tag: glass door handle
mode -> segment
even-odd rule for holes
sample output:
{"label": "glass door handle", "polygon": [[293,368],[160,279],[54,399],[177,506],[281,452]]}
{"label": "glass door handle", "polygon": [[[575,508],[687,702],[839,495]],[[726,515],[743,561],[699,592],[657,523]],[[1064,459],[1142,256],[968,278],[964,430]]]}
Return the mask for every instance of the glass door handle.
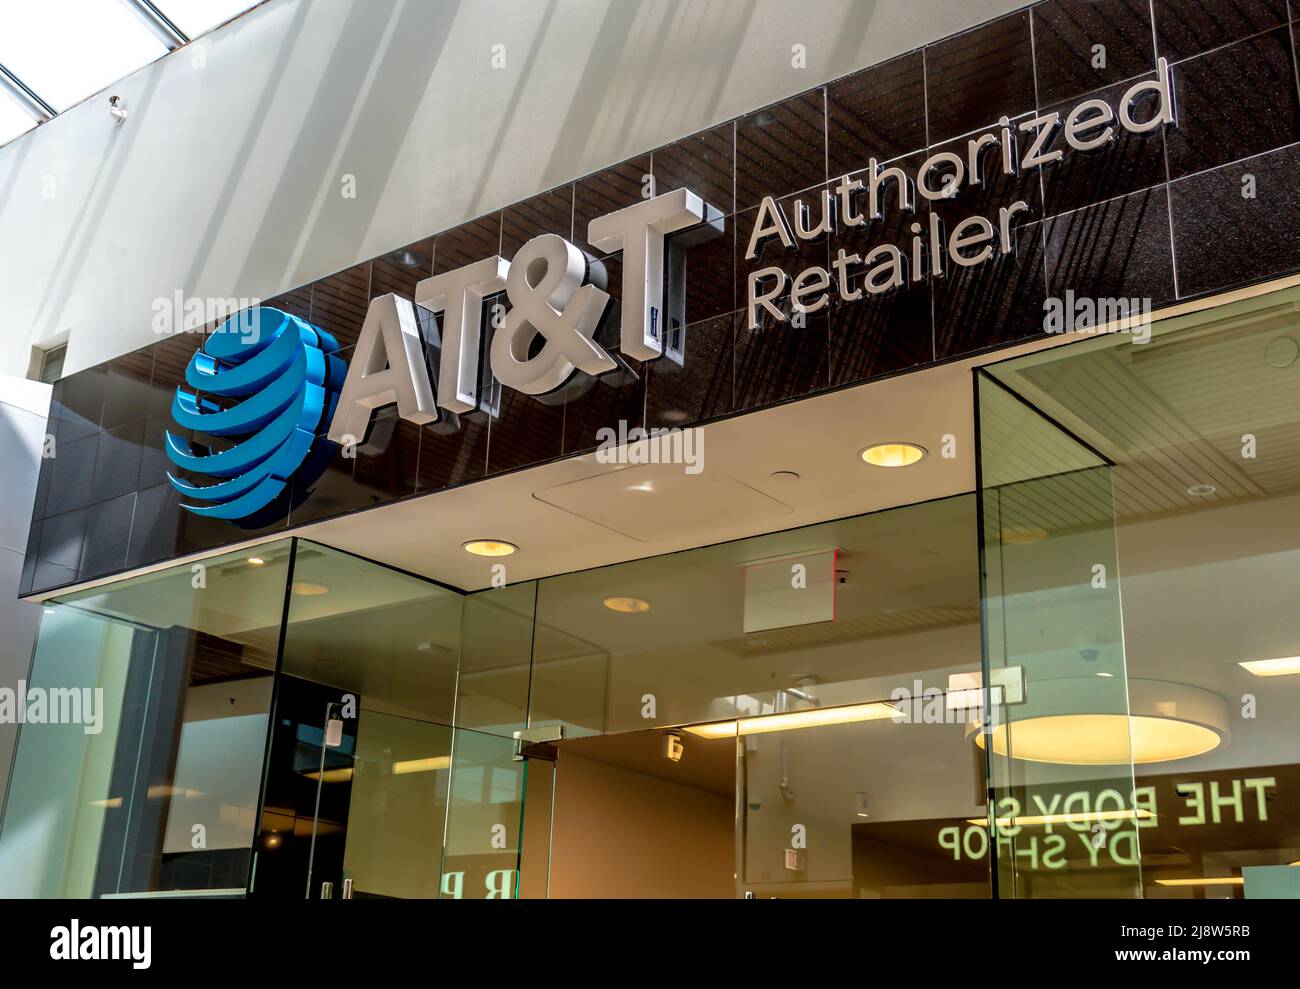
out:
{"label": "glass door handle", "polygon": [[345,900],[349,900],[353,899],[354,883],[353,879],[349,878],[344,878],[342,885],[342,889],[341,898]]}
{"label": "glass door handle", "polygon": [[320,895],[320,899],[324,900],[333,899],[333,894],[334,884],[329,881],[323,881],[321,885]]}

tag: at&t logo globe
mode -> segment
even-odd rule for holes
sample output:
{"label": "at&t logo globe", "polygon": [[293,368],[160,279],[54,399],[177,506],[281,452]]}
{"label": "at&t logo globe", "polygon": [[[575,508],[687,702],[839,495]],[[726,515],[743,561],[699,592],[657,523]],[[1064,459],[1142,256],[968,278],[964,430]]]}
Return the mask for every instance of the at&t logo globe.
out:
{"label": "at&t logo globe", "polygon": [[171,408],[177,426],[218,440],[202,447],[168,431],[165,449],[170,460],[185,471],[215,479],[213,483],[197,484],[168,473],[174,488],[192,501],[181,506],[198,515],[240,522],[247,526],[267,524],[301,499],[328,463],[335,447],[325,436],[347,370],[334,337],[301,319],[273,308],[259,307],[230,318],[209,336],[188,364],[184,378],[193,391],[178,388]]}

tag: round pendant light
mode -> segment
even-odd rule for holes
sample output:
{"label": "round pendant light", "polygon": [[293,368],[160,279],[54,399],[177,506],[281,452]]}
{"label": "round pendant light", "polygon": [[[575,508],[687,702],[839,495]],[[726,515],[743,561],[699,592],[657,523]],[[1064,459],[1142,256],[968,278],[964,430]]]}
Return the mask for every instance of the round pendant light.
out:
{"label": "round pendant light", "polygon": [[1128,714],[1123,712],[1123,695],[1113,680],[1093,677],[1034,681],[1031,674],[1026,690],[1027,702],[1002,708],[1002,721],[986,736],[977,725],[969,725],[967,733],[984,749],[991,738],[993,753],[1022,761],[1066,765],[1141,765],[1191,758],[1216,749],[1230,738],[1227,706],[1221,697],[1201,688],[1171,682],[1136,679],[1128,680]]}

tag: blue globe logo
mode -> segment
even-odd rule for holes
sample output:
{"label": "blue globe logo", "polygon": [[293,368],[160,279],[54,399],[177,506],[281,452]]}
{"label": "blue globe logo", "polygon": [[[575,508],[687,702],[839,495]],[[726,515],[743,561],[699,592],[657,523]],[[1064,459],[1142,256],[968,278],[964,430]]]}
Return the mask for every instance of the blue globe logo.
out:
{"label": "blue globe logo", "polygon": [[197,515],[239,522],[247,526],[266,524],[302,500],[330,460],[335,447],[325,436],[347,369],[337,353],[338,343],[331,335],[297,317],[267,306],[234,315],[207,337],[186,368],[185,381],[194,391],[178,388],[172,404],[172,417],[179,427],[223,441],[201,448],[168,431],[165,450],[171,462],[188,473],[206,475],[213,483],[194,483],[168,473],[171,483],[180,494],[194,501],[181,506]]}

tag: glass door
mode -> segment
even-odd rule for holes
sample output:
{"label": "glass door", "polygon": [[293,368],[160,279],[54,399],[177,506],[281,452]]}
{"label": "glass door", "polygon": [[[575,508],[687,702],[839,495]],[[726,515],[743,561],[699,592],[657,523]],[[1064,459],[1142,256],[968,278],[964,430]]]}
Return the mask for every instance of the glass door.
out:
{"label": "glass door", "polygon": [[434,898],[441,895],[443,836],[453,775],[453,710],[463,597],[458,593],[357,557],[299,540],[290,581],[289,604],[276,689],[271,745],[266,767],[252,887],[253,896],[279,898]]}

